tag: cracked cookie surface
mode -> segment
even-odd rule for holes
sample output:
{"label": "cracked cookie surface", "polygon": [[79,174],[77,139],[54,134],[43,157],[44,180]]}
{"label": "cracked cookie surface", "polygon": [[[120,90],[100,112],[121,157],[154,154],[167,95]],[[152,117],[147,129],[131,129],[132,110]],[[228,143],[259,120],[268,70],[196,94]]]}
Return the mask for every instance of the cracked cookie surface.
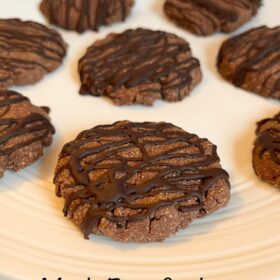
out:
{"label": "cracked cookie surface", "polygon": [[50,23],[55,24],[65,29],[74,30],[81,33],[87,30],[93,30],[98,31],[99,27],[103,25],[109,25],[115,22],[124,21],[128,15],[129,15],[134,4],[134,0],[43,0],[40,6],[41,11],[48,19]]}
{"label": "cracked cookie surface", "polygon": [[166,0],[164,7],[166,15],[179,26],[197,35],[203,36],[210,35],[216,32],[231,32],[237,29],[250,20],[252,17],[256,15],[261,4],[261,0]]}
{"label": "cracked cookie surface", "polygon": [[135,123],[127,121],[122,121],[109,125],[97,126],[89,130],[81,132],[76,139],[66,144],[61,151],[55,173],[54,182],[56,186],[57,195],[62,196],[65,200],[64,214],[70,218],[81,230],[86,238],[91,234],[104,235],[118,241],[127,242],[143,242],[162,241],[179,230],[187,227],[195,218],[199,218],[209,214],[226,205],[230,197],[230,186],[227,172],[221,168],[215,145],[208,141],[168,123]]}
{"label": "cracked cookie surface", "polygon": [[55,70],[60,66],[66,53],[66,45],[60,35],[54,30],[48,28],[38,23],[30,21],[22,21],[18,19],[0,19],[0,89],[6,89],[14,85],[23,85],[34,84],[43,78],[46,74]]}
{"label": "cracked cookie surface", "polygon": [[253,166],[256,174],[263,180],[275,186],[280,187],[280,112],[272,118],[265,119],[257,123],[256,138],[255,143],[253,151]]}
{"label": "cracked cookie surface", "polygon": [[109,34],[105,39],[97,41],[89,48],[84,56],[80,59],[79,66],[80,77],[82,85],[80,91],[81,94],[89,94],[95,96],[106,96],[110,98],[118,105],[128,105],[135,104],[152,105],[156,99],[161,99],[172,102],[182,100],[185,96],[189,95],[192,90],[201,80],[202,76],[199,61],[192,56],[189,44],[184,40],[175,35],[160,31],[154,31],[140,28],[133,30],[128,30],[119,34]]}
{"label": "cracked cookie surface", "polygon": [[220,73],[223,77],[237,87],[239,87],[264,97],[270,98],[280,99],[280,26],[272,28],[262,26],[250,30],[244,33],[229,39],[222,44],[217,61],[217,66]]}
{"label": "cracked cookie surface", "polygon": [[30,165],[43,155],[43,148],[51,144],[52,140],[52,134],[54,133],[54,129],[49,120],[47,107],[38,107],[30,103],[29,99],[16,92],[4,90],[0,92],[0,176],[1,178],[6,170],[18,171]]}

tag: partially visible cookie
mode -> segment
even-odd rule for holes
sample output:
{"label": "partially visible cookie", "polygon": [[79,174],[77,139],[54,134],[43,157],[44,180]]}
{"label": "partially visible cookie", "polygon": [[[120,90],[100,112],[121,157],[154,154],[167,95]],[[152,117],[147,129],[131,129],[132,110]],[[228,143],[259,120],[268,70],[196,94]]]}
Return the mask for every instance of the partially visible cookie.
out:
{"label": "partially visible cookie", "polygon": [[137,123],[126,121],[122,121],[109,125],[97,126],[89,130],[81,132],[76,139],[66,144],[61,151],[55,173],[54,181],[58,196],[62,196],[65,200],[64,214],[70,218],[81,230],[86,238],[91,234],[103,235],[122,242],[143,242],[162,241],[179,230],[187,227],[195,218],[199,218],[209,214],[226,205],[230,197],[230,186],[228,174],[221,167],[215,146],[207,140],[186,132],[180,128],[168,123],[153,123],[149,122]]}
{"label": "partially visible cookie", "polygon": [[51,144],[52,140],[52,134],[54,133],[54,129],[49,120],[47,107],[38,107],[32,104],[27,98],[16,92],[4,90],[5,91],[0,91],[0,176],[1,178],[6,170],[18,171],[30,165],[40,157],[43,155],[43,147]]}
{"label": "partially visible cookie", "polygon": [[261,26],[227,40],[223,44],[220,50],[217,61],[217,66],[220,73],[224,78],[232,83],[236,86],[255,93],[261,96],[280,99],[280,27],[270,28],[265,26]]}
{"label": "partially visible cookie", "polygon": [[204,36],[212,34],[219,31],[228,33],[237,29],[250,20],[254,16],[256,15],[261,4],[261,0],[166,0],[164,7],[166,15],[179,26],[197,35]]}
{"label": "partially visible cookie", "polygon": [[280,111],[277,115],[272,118],[261,120],[257,125],[255,145],[253,151],[253,166],[256,173],[261,179],[273,185],[280,187]]}
{"label": "partially visible cookie", "polygon": [[66,45],[60,35],[54,30],[48,28],[38,23],[30,21],[22,21],[18,19],[0,19],[0,89],[5,89],[14,85],[24,85],[33,84],[42,79],[44,75],[58,68],[62,62],[66,52]]}
{"label": "partially visible cookie", "polygon": [[42,0],[40,7],[42,13],[46,16],[50,23],[57,25],[65,29],[74,30],[80,33],[84,32],[86,30],[93,30],[98,31],[99,27],[103,25],[109,25],[115,22],[124,21],[128,15],[129,15],[134,4],[134,0]]}
{"label": "partially visible cookie", "polygon": [[193,89],[201,80],[202,76],[199,61],[193,57],[188,42],[172,34],[161,31],[155,31],[140,28],[133,30],[128,30],[119,34],[111,33],[105,39],[95,42],[81,59],[79,63],[79,72],[82,85],[80,91],[81,94],[89,94],[95,96],[106,96],[110,98],[118,105],[126,105],[137,104],[152,105],[156,99],[162,99],[168,101],[177,101],[181,100],[190,93]]}

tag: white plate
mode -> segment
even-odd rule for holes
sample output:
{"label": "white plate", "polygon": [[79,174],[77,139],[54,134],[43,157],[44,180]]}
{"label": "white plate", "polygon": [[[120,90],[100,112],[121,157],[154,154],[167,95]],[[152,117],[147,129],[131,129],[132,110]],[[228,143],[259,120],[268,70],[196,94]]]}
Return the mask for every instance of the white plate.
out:
{"label": "white plate", "polygon": [[[100,33],[88,32],[82,35],[60,30],[69,45],[68,55],[62,67],[34,86],[14,88],[30,98],[35,104],[50,106],[52,119],[57,131],[53,145],[46,150],[46,155],[34,165],[17,174],[7,172],[0,184],[0,279],[49,279],[86,280],[88,276],[95,280],[105,280],[111,277],[119,277],[123,280],[160,280],[170,276],[173,280],[201,279],[209,280],[246,279],[263,280],[280,279],[280,192],[272,187],[259,181],[254,174],[251,167],[251,153],[256,121],[274,114],[279,110],[279,102],[268,100],[235,88],[221,79],[215,68],[216,55],[221,42],[229,36],[223,35],[215,35],[208,38],[198,38],[178,28],[166,19],[162,10],[164,0],[138,0],[132,16],[123,24],[117,24],[112,27],[102,28]],[[72,139],[81,131],[99,124],[111,123],[123,119],[135,121],[166,121],[171,122],[203,137],[207,137],[218,146],[218,150],[223,166],[230,172],[232,185],[232,197],[228,206],[209,217],[196,221],[188,228],[162,243],[157,243],[142,245],[117,243],[101,237],[94,237],[89,241],[84,239],[78,229],[62,216],[63,201],[55,196],[52,178],[57,156],[64,143]],[[203,81],[188,98],[181,102],[172,104],[159,102],[152,108],[140,107],[117,107],[105,98],[83,97],[78,95],[79,81],[76,64],[88,45],[112,31],[119,31],[139,26],[170,31],[190,41],[194,55],[200,59],[204,76]],[[39,0],[0,0],[0,18],[16,17],[46,22],[38,10]],[[259,14],[251,23],[246,25],[241,31],[264,24],[271,26],[280,24],[279,10],[280,4],[279,0],[266,0]]]}

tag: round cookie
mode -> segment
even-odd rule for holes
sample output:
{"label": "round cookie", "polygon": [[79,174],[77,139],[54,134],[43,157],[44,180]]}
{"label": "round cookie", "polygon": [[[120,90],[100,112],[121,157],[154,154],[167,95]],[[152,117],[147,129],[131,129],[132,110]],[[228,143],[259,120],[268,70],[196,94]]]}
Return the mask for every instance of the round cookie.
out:
{"label": "round cookie", "polygon": [[255,143],[253,151],[253,165],[256,175],[260,177],[263,180],[275,186],[280,187],[280,111],[277,115],[272,118],[262,120],[257,124],[256,137]]}
{"label": "round cookie", "polygon": [[134,4],[134,0],[42,0],[40,7],[42,13],[46,16],[50,23],[57,25],[65,29],[74,30],[80,33],[84,32],[86,30],[93,30],[98,31],[99,27],[103,25],[109,25],[115,22],[124,21],[128,15],[129,15]]}
{"label": "round cookie", "polygon": [[180,229],[186,228],[195,218],[199,218],[209,214],[226,205],[230,197],[230,185],[227,172],[221,168],[215,146],[207,140],[186,132],[180,128],[168,123],[153,123],[149,122],[137,123],[126,121],[121,121],[110,125],[97,126],[89,130],[81,132],[76,139],[65,145],[60,153],[54,179],[57,195],[62,196],[65,200],[64,214],[70,218],[81,230],[87,239],[91,233],[106,236],[118,241],[127,242],[144,242],[161,241],[175,233]]}
{"label": "round cookie", "polygon": [[250,20],[254,16],[256,15],[261,4],[261,0],[166,0],[164,7],[166,15],[179,26],[197,35],[204,36],[210,35],[219,31],[228,33],[237,29]]}
{"label": "round cookie", "polygon": [[4,175],[5,170],[9,170],[18,171],[30,165],[43,155],[43,147],[51,144],[52,140],[52,134],[54,133],[54,129],[50,122],[48,115],[49,108],[45,107],[38,107],[32,104],[29,99],[16,92],[4,90],[0,91],[0,178]]}
{"label": "round cookie", "polygon": [[155,31],[140,28],[133,30],[128,30],[119,34],[111,33],[105,39],[97,41],[88,49],[86,53],[79,61],[79,72],[82,85],[80,91],[81,94],[89,94],[95,96],[106,96],[110,98],[118,105],[128,105],[135,104],[152,105],[156,99],[162,99],[168,101],[177,101],[181,100],[190,93],[195,86],[201,81],[202,76],[199,61],[192,56],[189,44],[184,40],[175,35],[160,31]]}
{"label": "round cookie", "polygon": [[280,99],[280,27],[270,28],[265,26],[261,26],[227,40],[223,44],[220,50],[217,61],[217,66],[220,73],[224,78],[236,86],[255,93],[261,96]]}
{"label": "round cookie", "polygon": [[48,28],[38,23],[30,21],[22,21],[18,19],[0,19],[0,90],[6,89],[14,85],[24,85],[33,84],[42,79],[44,75],[58,68],[62,62],[66,52],[66,45],[60,35],[54,30]]}

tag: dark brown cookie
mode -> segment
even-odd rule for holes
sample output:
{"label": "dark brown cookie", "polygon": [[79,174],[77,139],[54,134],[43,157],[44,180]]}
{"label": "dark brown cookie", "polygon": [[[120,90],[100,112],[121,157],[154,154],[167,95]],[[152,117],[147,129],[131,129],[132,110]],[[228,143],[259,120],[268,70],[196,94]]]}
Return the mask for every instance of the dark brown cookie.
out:
{"label": "dark brown cookie", "polygon": [[221,48],[218,56],[217,65],[218,69],[222,76],[236,86],[265,97],[270,97],[280,99],[280,27],[270,28],[264,26],[256,28],[240,35],[234,37],[224,42]]}
{"label": "dark brown cookie", "polygon": [[0,89],[5,89],[13,85],[22,85],[33,84],[42,79],[44,75],[58,68],[64,58],[66,50],[66,45],[59,34],[55,31],[35,22],[29,21],[22,21],[18,19],[0,19]]}
{"label": "dark brown cookie", "polygon": [[164,7],[165,12],[168,17],[181,27],[197,35],[203,36],[210,35],[216,32],[231,32],[237,29],[256,15],[261,4],[261,0],[166,0]]}
{"label": "dark brown cookie", "polygon": [[156,99],[162,99],[168,101],[177,101],[181,100],[190,93],[195,86],[201,81],[202,76],[199,61],[192,57],[191,51],[188,43],[184,40],[174,35],[160,31],[153,31],[141,28],[133,30],[128,30],[119,34],[114,33],[109,35],[104,39],[96,42],[88,49],[85,55],[79,62],[79,71],[82,84],[80,94],[90,94],[96,96],[107,96],[113,100],[117,105],[126,105],[137,104],[152,105]]}
{"label": "dark brown cookie", "polygon": [[280,111],[277,115],[272,118],[261,120],[257,125],[256,135],[257,135],[253,152],[253,166],[256,173],[261,179],[276,186],[280,187]]}
{"label": "dark brown cookie", "polygon": [[132,7],[134,4],[134,0],[43,0],[40,6],[41,11],[48,19],[50,23],[55,24],[65,29],[74,30],[80,33],[84,32],[86,30],[93,30],[97,31],[101,25],[109,25],[115,22],[124,21],[131,11]]}
{"label": "dark brown cookie", "polygon": [[52,134],[54,133],[54,129],[49,120],[47,107],[39,107],[32,105],[28,99],[20,94],[12,91],[0,91],[0,176],[1,178],[6,170],[18,171],[26,167],[31,164],[43,155],[43,147],[51,144],[52,140]]}
{"label": "dark brown cookie", "polygon": [[61,151],[55,173],[54,183],[57,189],[57,195],[65,198],[65,205],[64,212],[76,225],[80,227],[86,238],[92,233],[107,236],[115,240],[125,242],[142,242],[161,241],[173,234],[178,230],[186,227],[196,218],[202,217],[226,205],[230,197],[230,186],[227,173],[221,168],[215,146],[207,140],[186,132],[172,124],[164,123],[133,123],[126,120],[109,125],[97,126],[79,134],[75,140],[65,145]]}

